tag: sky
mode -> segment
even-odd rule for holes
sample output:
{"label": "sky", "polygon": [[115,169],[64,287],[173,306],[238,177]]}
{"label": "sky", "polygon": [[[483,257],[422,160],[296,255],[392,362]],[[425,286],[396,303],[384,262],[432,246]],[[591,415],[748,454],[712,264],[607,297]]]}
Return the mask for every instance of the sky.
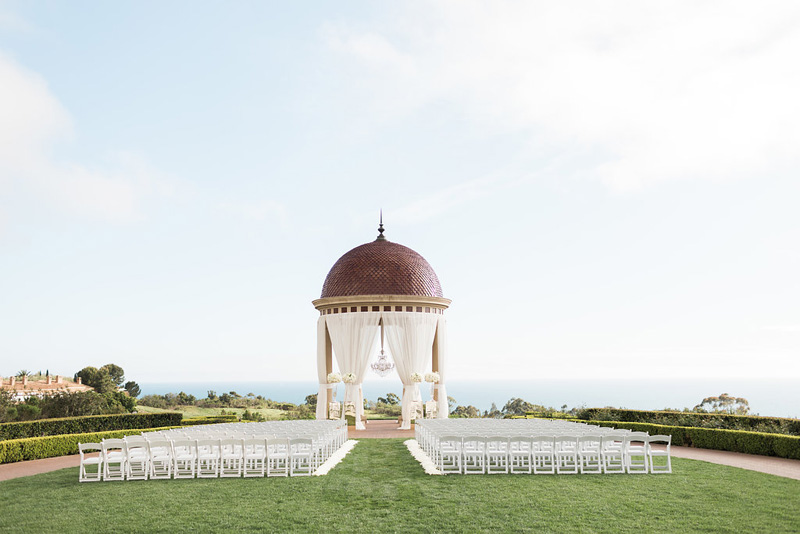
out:
{"label": "sky", "polygon": [[388,238],[416,250],[432,264],[449,299],[450,379],[561,378],[800,379],[800,2],[510,2],[498,1],[316,2],[0,1],[0,376],[24,369],[70,375],[85,366],[114,362],[136,381],[315,380],[317,299],[328,270],[346,251],[375,238],[381,208]]}

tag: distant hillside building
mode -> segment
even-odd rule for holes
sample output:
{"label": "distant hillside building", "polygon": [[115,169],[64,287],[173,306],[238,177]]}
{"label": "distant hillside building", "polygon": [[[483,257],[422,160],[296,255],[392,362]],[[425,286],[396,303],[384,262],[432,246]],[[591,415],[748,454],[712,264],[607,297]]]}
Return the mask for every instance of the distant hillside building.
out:
{"label": "distant hillside building", "polygon": [[18,401],[22,401],[33,396],[42,397],[46,395],[61,392],[81,392],[94,390],[90,386],[82,384],[79,376],[76,382],[58,375],[54,377],[49,375],[44,380],[30,381],[27,376],[23,376],[20,380],[15,377],[11,377],[7,379],[0,377],[0,389],[13,391],[13,400]]}

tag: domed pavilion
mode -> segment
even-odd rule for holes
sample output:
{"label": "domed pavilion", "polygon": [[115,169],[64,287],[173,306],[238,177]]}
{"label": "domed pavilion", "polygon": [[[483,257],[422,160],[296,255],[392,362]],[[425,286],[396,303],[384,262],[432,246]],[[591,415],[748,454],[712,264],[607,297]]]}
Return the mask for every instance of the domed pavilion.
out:
{"label": "domed pavilion", "polygon": [[363,398],[362,385],[372,355],[377,353],[378,339],[383,350],[384,335],[403,385],[402,408],[402,428],[409,428],[415,409],[422,405],[419,384],[413,379],[430,371],[439,373],[439,382],[433,387],[437,418],[447,418],[449,413],[445,383],[446,323],[444,312],[452,302],[444,297],[438,277],[428,262],[414,250],[385,239],[382,221],[376,241],[361,245],[344,254],[331,268],[324,282],[321,295],[313,304],[320,313],[317,328],[318,343],[317,356],[319,388],[316,418],[323,419],[329,418],[329,404],[333,399],[333,384],[328,383],[328,375],[333,372],[334,357],[342,375],[353,374],[354,381],[346,383],[344,401],[355,404],[356,428],[363,429]]}

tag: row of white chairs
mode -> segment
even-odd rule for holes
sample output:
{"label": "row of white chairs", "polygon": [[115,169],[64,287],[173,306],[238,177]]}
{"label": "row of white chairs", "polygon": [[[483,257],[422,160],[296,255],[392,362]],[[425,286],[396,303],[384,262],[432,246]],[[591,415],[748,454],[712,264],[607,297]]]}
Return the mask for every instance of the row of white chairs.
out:
{"label": "row of white chairs", "polygon": [[95,481],[238,477],[309,476],[347,440],[347,427],[343,422],[321,421],[305,421],[306,424],[242,423],[193,427],[134,435],[119,439],[105,439],[100,443],[79,443],[80,463],[79,482]]}
{"label": "row of white chairs", "polygon": [[[438,414],[438,406],[436,401],[430,400],[423,405],[422,401],[412,401],[410,409],[410,416],[411,420],[423,419],[423,406],[424,408],[424,419],[435,419]],[[343,404],[337,401],[329,402],[328,418],[333,420],[342,419],[347,415],[356,416],[356,407],[354,402],[347,401]]]}
{"label": "row of white chairs", "polygon": [[417,423],[416,436],[421,447],[443,474],[491,474],[500,473],[523,474],[633,473],[671,473],[671,435],[650,436],[646,433],[612,429],[577,423],[528,420],[499,420],[476,423],[470,421],[438,420]]}

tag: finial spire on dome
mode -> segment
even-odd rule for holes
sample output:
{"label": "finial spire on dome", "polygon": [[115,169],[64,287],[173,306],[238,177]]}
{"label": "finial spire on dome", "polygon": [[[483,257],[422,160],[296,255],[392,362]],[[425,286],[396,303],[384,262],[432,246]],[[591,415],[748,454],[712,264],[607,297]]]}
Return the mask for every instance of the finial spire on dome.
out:
{"label": "finial spire on dome", "polygon": [[380,219],[379,226],[378,231],[379,229],[379,235],[377,238],[378,241],[385,241],[386,239],[384,235],[383,236],[384,229],[382,221],[382,208],[380,211]]}

